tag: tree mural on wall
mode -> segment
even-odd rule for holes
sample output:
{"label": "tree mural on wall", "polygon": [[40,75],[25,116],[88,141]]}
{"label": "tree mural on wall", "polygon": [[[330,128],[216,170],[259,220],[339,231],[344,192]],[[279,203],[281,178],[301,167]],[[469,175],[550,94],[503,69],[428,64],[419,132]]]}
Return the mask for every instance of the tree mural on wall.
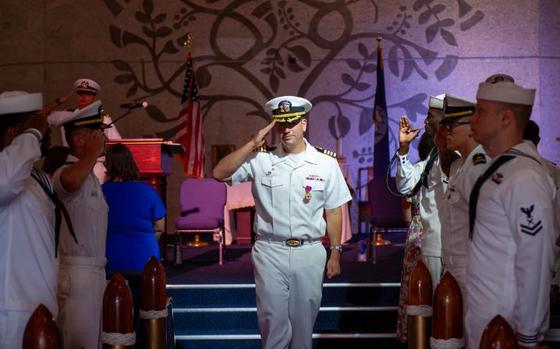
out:
{"label": "tree mural on wall", "polygon": [[[256,0],[187,0],[159,2],[155,5],[154,1],[104,0],[115,19],[109,29],[110,37],[114,45],[123,51],[137,45],[145,51],[138,68],[123,60],[112,61],[116,71],[115,81],[127,87],[127,97],[137,100],[161,94],[180,95],[178,79],[182,79],[185,66],[180,63],[172,73],[165,74],[161,64],[183,55],[181,48],[188,32],[201,25],[208,30],[207,45],[211,53],[206,55],[193,55],[203,104],[202,115],[207,116],[217,104],[226,102],[245,103],[253,109],[249,114],[268,120],[269,116],[263,111],[262,101],[276,96],[286,81],[298,87],[296,94],[310,97],[314,106],[325,104],[332,113],[328,118],[329,134],[336,139],[345,139],[353,128],[360,137],[370,133],[374,124],[373,100],[375,88],[375,38],[378,33],[383,37],[384,52],[387,52],[386,68],[393,78],[403,82],[412,79],[427,80],[434,77],[441,81],[450,76],[456,67],[458,56],[451,53],[442,58],[432,46],[438,41],[445,44],[448,52],[455,52],[459,45],[455,33],[469,30],[483,19],[484,14],[470,5],[466,0],[456,0],[457,13],[451,18],[447,2],[430,0],[404,1],[400,6],[388,1],[393,9],[391,17],[381,12],[383,2],[372,0],[343,0],[326,2],[313,0],[288,1]],[[413,122],[426,114],[427,93],[420,92],[388,103],[388,109],[402,109]],[[158,106],[152,105],[146,110],[153,120],[167,126],[164,131],[157,133],[159,137],[170,138],[176,133],[177,118],[165,116]],[[248,38],[233,54],[220,37],[232,22]],[[242,87],[228,93],[211,93],[223,78],[216,74],[217,68],[252,88]],[[376,30],[361,31],[355,29],[355,16],[366,7],[371,15],[371,27]],[[352,156],[360,163],[371,163],[373,144],[352,149]],[[390,142],[396,143],[398,119],[389,118]],[[321,78],[327,71],[333,83],[326,86]],[[336,34],[326,30],[326,22],[335,24]],[[245,94],[256,89],[262,96]],[[423,32],[423,39],[418,41],[417,34]],[[130,13],[134,13],[134,20],[130,20]],[[340,69],[341,60],[345,68]]]}

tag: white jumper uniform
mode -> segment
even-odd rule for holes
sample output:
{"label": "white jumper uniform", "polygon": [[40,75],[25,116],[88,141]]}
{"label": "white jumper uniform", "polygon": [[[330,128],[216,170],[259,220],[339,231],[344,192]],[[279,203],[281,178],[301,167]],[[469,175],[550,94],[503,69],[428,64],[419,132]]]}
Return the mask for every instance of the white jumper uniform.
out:
{"label": "white jumper uniform", "polygon": [[[78,243],[77,245],[69,233],[62,231],[60,239],[60,256],[61,260],[59,280],[58,298],[60,309],[59,324],[64,340],[64,347],[73,348],[82,346],[86,349],[97,349],[100,344],[102,301],[106,283],[104,267],[106,263],[105,248],[107,231],[108,209],[98,180],[91,172],[79,190],[69,193],[64,189],[60,181],[60,176],[66,165],[57,170],[53,177],[54,188],[69,213]],[[70,163],[77,161],[76,157],[69,155],[68,159]],[[63,224],[63,230],[68,228]]]}
{"label": "white jumper uniform", "polygon": [[[441,260],[441,235],[440,212],[444,203],[444,196],[447,186],[447,177],[440,168],[439,156],[435,161],[429,173],[427,180],[428,187],[422,186],[418,193],[419,209],[420,216],[423,227],[423,232],[421,244],[422,261],[426,264],[431,276],[434,291],[439,281],[442,269]],[[423,160],[413,164],[408,160],[408,155],[398,155],[396,178],[397,187],[400,193],[406,194],[412,191],[420,179],[428,160]]]}
{"label": "white jumper uniform", "polygon": [[482,185],[477,203],[476,218],[469,249],[466,290],[467,288],[465,326],[467,333],[468,348],[478,348],[483,329],[495,315],[500,314],[510,323],[517,334],[519,343],[529,346],[537,343],[543,336],[549,325],[549,294],[554,255],[554,231],[553,203],[555,188],[552,179],[546,170],[543,160],[529,143],[521,143],[505,153],[521,152],[527,155],[518,155],[498,168],[492,176]]}
{"label": "white jumper uniform", "polygon": [[[255,199],[256,213],[254,228],[258,237],[252,251],[257,298],[257,313],[264,349],[281,348],[311,348],[313,327],[318,313],[322,295],[322,284],[327,252],[320,242],[326,231],[326,223],[323,217],[324,209],[335,209],[352,199],[336,159],[322,153],[305,141],[307,146],[304,152],[297,154],[286,154],[281,147],[270,153],[254,153],[232,176],[232,184],[244,181],[253,181],[252,190]],[[287,247],[284,241],[290,238],[305,240],[300,247]],[[306,193],[310,193],[311,197],[306,199]]]}
{"label": "white jumper uniform", "polygon": [[[0,348],[21,348],[24,329],[30,316],[37,306],[42,303],[56,316],[58,311],[56,296],[58,265],[55,255],[55,206],[39,184],[31,175],[34,162],[40,158],[40,133],[36,130],[28,130],[16,138],[0,152],[0,238],[1,242],[0,247]],[[48,183],[48,178],[44,175],[45,183]]]}
{"label": "white jumper uniform", "polygon": [[442,229],[441,233],[442,245],[442,252],[444,264],[444,271],[449,271],[456,280],[460,287],[462,294],[463,300],[465,300],[466,291],[465,287],[468,249],[469,239],[469,199],[472,188],[477,179],[484,171],[487,167],[490,160],[486,154],[482,146],[478,145],[465,157],[454,161],[451,165],[449,183],[445,196],[446,204],[443,211]]}

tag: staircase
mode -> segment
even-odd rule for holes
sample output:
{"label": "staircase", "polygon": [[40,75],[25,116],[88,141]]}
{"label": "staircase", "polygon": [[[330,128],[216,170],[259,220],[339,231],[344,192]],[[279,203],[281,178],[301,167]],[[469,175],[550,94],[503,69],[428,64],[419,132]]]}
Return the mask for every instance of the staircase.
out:
{"label": "staircase", "polygon": [[[241,349],[261,348],[260,336],[258,330],[255,299],[255,284],[167,284],[167,294],[173,298],[173,312],[176,347],[180,349],[216,348]],[[314,348],[362,348],[366,347],[391,348],[399,348],[400,344],[395,339],[396,318],[399,290],[399,283],[329,283],[324,284],[322,305],[316,322],[313,336]]]}

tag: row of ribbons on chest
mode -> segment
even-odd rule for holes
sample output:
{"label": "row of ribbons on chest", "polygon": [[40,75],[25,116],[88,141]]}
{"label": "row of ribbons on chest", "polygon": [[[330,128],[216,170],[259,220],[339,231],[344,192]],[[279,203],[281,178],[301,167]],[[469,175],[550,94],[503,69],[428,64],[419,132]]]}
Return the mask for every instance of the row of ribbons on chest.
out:
{"label": "row of ribbons on chest", "polygon": [[55,257],[57,257],[58,247],[59,242],[62,217],[63,216],[66,221],[69,231],[75,242],[78,243],[69,214],[65,207],[54,191],[51,184],[50,180],[45,173],[41,171],[34,168],[32,171],[31,175],[34,180],[36,180],[46,194],[55,206]]}

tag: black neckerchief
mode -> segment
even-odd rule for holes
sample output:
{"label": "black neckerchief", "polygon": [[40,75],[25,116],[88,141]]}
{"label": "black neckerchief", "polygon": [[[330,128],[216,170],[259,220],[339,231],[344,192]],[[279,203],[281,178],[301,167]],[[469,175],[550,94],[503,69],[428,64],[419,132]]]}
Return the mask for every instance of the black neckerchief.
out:
{"label": "black neckerchief", "polygon": [[69,231],[75,242],[78,243],[69,214],[65,207],[52,188],[49,180],[47,176],[42,171],[36,170],[34,167],[31,175],[38,183],[41,187],[45,193],[51,200],[55,206],[55,257],[57,257],[58,247],[60,234],[61,222],[62,214],[66,220]]}
{"label": "black neckerchief", "polygon": [[493,162],[486,170],[477,180],[474,185],[470,195],[469,202],[469,239],[472,240],[473,232],[476,216],[477,202],[480,192],[480,190],[485,181],[501,166],[516,157],[513,155],[502,155]]}
{"label": "black neckerchief", "polygon": [[431,170],[435,161],[438,157],[439,153],[435,146],[431,151],[429,157],[422,173],[419,180],[414,187],[411,192],[410,192],[404,196],[409,197],[413,197],[418,193],[422,186],[428,188],[428,177]]}

